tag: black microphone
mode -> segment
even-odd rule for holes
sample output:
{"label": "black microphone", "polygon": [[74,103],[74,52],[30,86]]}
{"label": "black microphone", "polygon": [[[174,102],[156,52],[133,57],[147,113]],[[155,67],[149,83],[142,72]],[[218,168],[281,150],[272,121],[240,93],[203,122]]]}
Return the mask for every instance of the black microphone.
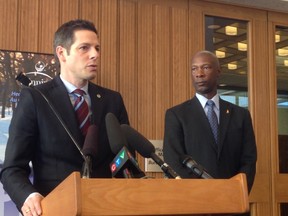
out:
{"label": "black microphone", "polygon": [[33,87],[32,81],[25,75],[24,76],[23,72],[21,72],[14,78],[22,84],[26,86],[30,86]]}
{"label": "black microphone", "polygon": [[194,160],[193,160],[191,156],[187,155],[183,155],[181,158],[181,161],[183,165],[184,165],[192,171],[198,178],[207,179],[213,179],[213,177],[207,173],[207,171],[200,165]]}
{"label": "black microphone", "polygon": [[137,161],[134,157],[134,154],[132,154],[128,145],[125,136],[124,136],[119,122],[115,115],[111,113],[107,113],[105,117],[106,128],[109,142],[112,152],[117,155],[110,164],[110,167],[113,177],[136,178],[141,178],[145,177],[145,173],[140,169]]}
{"label": "black microphone", "polygon": [[53,106],[48,99],[39,89],[35,88],[34,87],[31,80],[22,72],[20,72],[16,77],[15,79],[24,85],[32,88],[38,92],[46,102],[54,114],[57,118],[60,123],[70,138],[80,153],[85,162],[86,158],[83,153],[79,145],[76,140],[71,133],[63,120],[60,115]]}
{"label": "black microphone", "polygon": [[94,124],[92,125],[90,125],[87,132],[82,150],[83,153],[86,159],[83,164],[82,173],[82,178],[89,178],[91,177],[92,169],[92,162],[93,158],[95,158],[98,152],[98,147],[99,143],[98,136],[98,127]]}
{"label": "black microphone", "polygon": [[155,153],[155,148],[153,144],[147,139],[137,131],[128,125],[124,124],[120,126],[122,127],[121,128],[124,134],[125,134],[129,144],[132,145],[135,150],[140,153],[143,157],[148,158],[152,158],[160,167],[164,173],[168,178],[179,179],[181,179],[181,177],[166,163]]}

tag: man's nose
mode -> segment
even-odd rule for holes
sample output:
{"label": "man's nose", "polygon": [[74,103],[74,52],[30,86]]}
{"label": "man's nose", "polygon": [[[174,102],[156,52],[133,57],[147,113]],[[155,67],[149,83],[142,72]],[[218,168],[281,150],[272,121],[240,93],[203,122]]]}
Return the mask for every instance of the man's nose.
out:
{"label": "man's nose", "polygon": [[97,59],[100,55],[99,49],[98,51],[96,48],[92,48],[94,49],[91,49],[90,56],[91,59],[95,59],[96,58]]}
{"label": "man's nose", "polygon": [[197,67],[196,73],[196,77],[202,77],[204,74],[203,68],[199,67],[198,69]]}

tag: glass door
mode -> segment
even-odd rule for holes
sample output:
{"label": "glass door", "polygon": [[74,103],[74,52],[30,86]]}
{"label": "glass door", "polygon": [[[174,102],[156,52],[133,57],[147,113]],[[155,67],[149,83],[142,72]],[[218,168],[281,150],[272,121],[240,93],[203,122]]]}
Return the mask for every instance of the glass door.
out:
{"label": "glass door", "polygon": [[288,215],[288,143],[288,20],[288,15],[286,14],[274,13],[270,12],[268,17],[270,38],[269,41],[272,41],[272,48],[274,51],[271,57],[270,76],[273,83],[273,95],[275,99],[271,105],[272,115],[275,115],[275,122],[271,122],[273,127],[277,129],[275,132],[270,132],[275,135],[272,143],[272,150],[275,163],[273,165],[275,176],[274,181],[275,195],[275,204],[274,211],[275,215],[285,216]]}

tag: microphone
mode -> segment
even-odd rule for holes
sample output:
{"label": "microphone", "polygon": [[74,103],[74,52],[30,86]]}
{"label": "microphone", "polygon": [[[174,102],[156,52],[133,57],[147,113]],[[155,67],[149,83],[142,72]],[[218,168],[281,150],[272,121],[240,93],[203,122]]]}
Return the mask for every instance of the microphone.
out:
{"label": "microphone", "polygon": [[124,133],[125,134],[129,144],[131,144],[143,157],[148,158],[152,158],[160,167],[164,173],[168,178],[179,179],[181,179],[181,177],[166,163],[156,154],[155,153],[155,148],[153,144],[137,131],[128,125],[124,124],[120,126],[122,127],[121,128]]}
{"label": "microphone", "polygon": [[89,178],[91,177],[92,169],[92,159],[95,158],[98,152],[98,127],[94,124],[92,125],[90,125],[87,132],[82,150],[83,153],[85,157],[85,160],[83,164],[82,173],[82,178]]}
{"label": "microphone", "polygon": [[123,134],[121,130],[120,124],[118,120],[114,114],[112,113],[107,113],[105,117],[106,129],[110,146],[111,149],[114,154],[117,154],[121,149],[124,146],[128,147],[126,138]]}
{"label": "microphone", "polygon": [[113,177],[136,178],[141,178],[145,177],[145,173],[140,169],[138,163],[133,154],[129,151],[129,147],[126,139],[122,132],[120,124],[118,120],[113,113],[107,113],[105,117],[106,128],[109,142],[112,151],[116,156],[110,164],[110,167]]}
{"label": "microphone", "polygon": [[207,171],[200,165],[194,160],[193,160],[191,156],[185,155],[184,154],[181,158],[182,164],[184,165],[192,171],[198,178],[207,179],[213,179],[213,177],[207,173]]}
{"label": "microphone", "polygon": [[15,79],[24,85],[32,88],[38,92],[46,102],[64,129],[80,153],[85,162],[86,158],[83,153],[79,145],[76,140],[71,133],[63,120],[60,115],[48,99],[39,89],[35,88],[34,87],[31,80],[22,72],[20,72],[16,77]]}
{"label": "microphone", "polygon": [[33,87],[32,81],[26,76],[22,73],[24,72],[21,72],[14,78],[21,83],[26,86],[30,86]]}

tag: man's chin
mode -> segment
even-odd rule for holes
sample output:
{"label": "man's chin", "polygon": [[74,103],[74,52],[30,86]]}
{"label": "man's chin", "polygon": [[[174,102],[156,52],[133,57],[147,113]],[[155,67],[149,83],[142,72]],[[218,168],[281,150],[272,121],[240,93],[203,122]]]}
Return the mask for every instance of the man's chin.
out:
{"label": "man's chin", "polygon": [[196,91],[197,93],[204,96],[205,95],[211,94],[213,91],[210,90],[212,89],[204,88],[198,88]]}
{"label": "man's chin", "polygon": [[87,80],[92,80],[96,78],[97,77],[97,73],[95,70],[92,74],[92,72],[87,76]]}

